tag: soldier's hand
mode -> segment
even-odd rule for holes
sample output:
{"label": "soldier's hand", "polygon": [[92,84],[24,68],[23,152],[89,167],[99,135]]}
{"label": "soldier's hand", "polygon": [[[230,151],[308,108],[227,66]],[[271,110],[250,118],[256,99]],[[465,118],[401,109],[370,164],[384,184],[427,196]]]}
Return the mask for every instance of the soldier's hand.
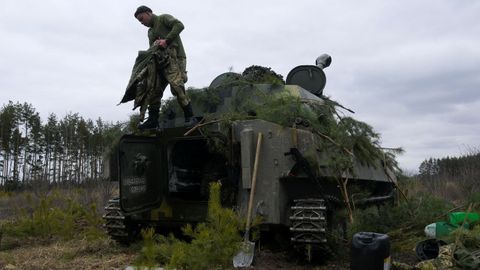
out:
{"label": "soldier's hand", "polygon": [[154,45],[157,45],[163,48],[166,48],[167,46],[167,41],[164,39],[157,39],[156,41],[155,39]]}

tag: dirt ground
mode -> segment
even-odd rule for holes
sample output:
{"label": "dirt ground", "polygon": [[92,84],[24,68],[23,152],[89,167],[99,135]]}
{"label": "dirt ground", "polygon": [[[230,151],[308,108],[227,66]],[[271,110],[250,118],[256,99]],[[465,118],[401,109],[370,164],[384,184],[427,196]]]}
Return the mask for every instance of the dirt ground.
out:
{"label": "dirt ground", "polygon": [[301,261],[297,258],[287,254],[284,252],[274,252],[266,250],[262,250],[264,251],[257,252],[253,266],[248,269],[261,270],[277,270],[275,269],[289,270],[345,270],[349,269],[349,264],[344,259],[340,258],[334,261],[320,262],[315,262],[311,264]]}
{"label": "dirt ground", "polygon": [[[139,248],[140,247],[124,247],[120,246],[108,239],[95,241],[78,240],[66,241],[60,241],[49,243],[42,243],[32,239],[26,242],[20,243],[14,239],[3,239],[0,248],[0,269],[11,270],[13,269],[18,270],[22,269],[34,270],[87,269],[115,269],[122,270],[133,263]],[[348,264],[344,262],[341,263],[335,262],[307,264],[284,252],[275,252],[267,250],[259,250],[255,256],[254,265],[245,269],[252,270],[272,270],[276,269],[293,270],[304,270],[349,269]]]}
{"label": "dirt ground", "polygon": [[[93,241],[80,240],[64,241],[48,241],[48,243],[43,243],[36,240],[27,240],[21,243],[14,239],[2,239],[0,247],[0,269],[10,270],[14,269],[43,270],[77,269],[79,270],[92,269],[124,270],[127,266],[132,265],[140,248],[139,246],[123,247],[108,239]],[[297,255],[280,251],[273,251],[265,249],[256,250],[254,264],[246,269],[253,270],[349,270],[348,258],[339,258],[332,260],[316,262],[309,264],[299,259]],[[413,263],[415,259],[413,252],[412,253],[398,254],[391,255],[393,259],[399,261]]]}

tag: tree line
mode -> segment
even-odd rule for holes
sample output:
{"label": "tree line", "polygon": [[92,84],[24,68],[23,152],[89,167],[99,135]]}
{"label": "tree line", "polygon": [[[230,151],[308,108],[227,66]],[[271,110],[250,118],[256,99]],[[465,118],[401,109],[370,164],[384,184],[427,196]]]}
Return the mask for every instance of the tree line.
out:
{"label": "tree line", "polygon": [[0,112],[0,185],[5,186],[16,187],[36,181],[45,181],[49,183],[73,183],[78,184],[90,180],[97,180],[102,178],[104,169],[103,158],[106,152],[128,127],[123,123],[109,123],[100,118],[96,120],[86,119],[75,113],[68,113],[62,119],[51,113],[44,123],[35,109],[31,104],[10,101],[2,106]]}
{"label": "tree line", "polygon": [[475,150],[474,150],[469,153],[459,157],[430,158],[423,161],[419,167],[419,173],[418,178],[429,184],[432,188],[443,182],[448,182],[453,183],[461,189],[464,194],[468,194],[476,192],[480,192],[480,186],[478,185],[480,178],[480,152]]}

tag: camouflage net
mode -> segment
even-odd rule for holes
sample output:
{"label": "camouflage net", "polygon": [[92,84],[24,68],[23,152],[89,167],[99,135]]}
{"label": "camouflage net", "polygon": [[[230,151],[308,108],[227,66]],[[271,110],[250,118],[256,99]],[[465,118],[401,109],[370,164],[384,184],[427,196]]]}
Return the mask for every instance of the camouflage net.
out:
{"label": "camouflage net", "polygon": [[253,83],[267,83],[275,85],[284,85],[285,83],[282,76],[276,73],[270,68],[269,68],[253,65],[247,68],[246,68],[242,74],[242,77],[246,80]]}

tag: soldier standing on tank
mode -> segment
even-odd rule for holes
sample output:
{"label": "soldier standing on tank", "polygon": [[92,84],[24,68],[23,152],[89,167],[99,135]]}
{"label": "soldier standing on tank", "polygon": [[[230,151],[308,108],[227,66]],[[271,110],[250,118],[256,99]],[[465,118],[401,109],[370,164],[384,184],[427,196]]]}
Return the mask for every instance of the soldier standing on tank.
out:
{"label": "soldier standing on tank", "polygon": [[148,105],[149,116],[145,122],[139,125],[139,129],[149,129],[158,128],[158,120],[160,104],[163,93],[168,83],[170,85],[171,91],[184,111],[185,122],[189,123],[195,120],[193,116],[192,106],[188,97],[185,91],[185,82],[187,81],[186,66],[186,56],[181,39],[179,35],[184,28],[183,23],[169,14],[155,15],[149,7],[143,6],[139,6],[134,14],[135,18],[142,24],[148,28],[148,37],[150,46],[158,46],[162,49],[165,49],[168,56],[169,63],[165,68],[160,70],[163,80],[159,87],[154,88],[153,97]]}

